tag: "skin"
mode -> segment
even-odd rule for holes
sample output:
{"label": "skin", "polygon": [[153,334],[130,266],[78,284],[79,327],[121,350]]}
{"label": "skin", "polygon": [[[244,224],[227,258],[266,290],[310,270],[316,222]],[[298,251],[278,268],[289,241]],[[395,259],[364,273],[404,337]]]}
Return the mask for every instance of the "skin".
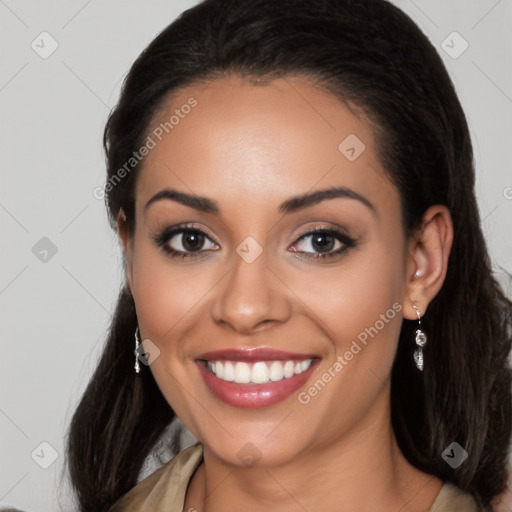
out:
{"label": "skin", "polygon": [[[153,121],[156,127],[192,96],[199,103],[146,157],[136,185],[136,226],[133,239],[129,234],[122,210],[118,218],[119,234],[126,260],[126,275],[136,306],[142,340],[148,338],[162,351],[150,368],[167,401],[187,427],[204,444],[204,460],[189,484],[184,510],[207,512],[226,510],[334,510],[381,511],[428,511],[443,482],[410,466],[398,448],[390,421],[390,376],[402,320],[418,318],[413,304],[423,315],[444,281],[453,230],[448,210],[440,205],[426,210],[421,229],[408,240],[403,231],[399,194],[379,162],[370,123],[330,94],[297,76],[254,86],[236,75],[199,85],[191,85],[171,96]],[[299,403],[296,392],[280,403],[258,409],[235,408],[215,398],[205,385],[193,360],[203,352],[225,348],[264,347],[318,355],[321,359],[314,374],[301,391],[307,388],[347,350],[359,334],[378,320],[396,302],[403,308],[308,404]],[[152,239],[164,228],[190,222],[208,235],[198,258],[170,258]],[[355,241],[355,246],[329,259],[306,258],[318,252],[302,234],[312,227],[332,228],[340,225]],[[291,214],[280,214],[277,207],[289,197],[339,185],[353,190],[371,202],[373,209],[352,198],[332,198]],[[221,209],[218,215],[200,212],[171,200],[159,200],[144,208],[152,196],[166,187],[215,199]],[[354,161],[349,161],[337,147],[350,134],[356,134],[367,149]],[[251,264],[240,257],[235,248],[249,235],[261,245],[263,253]],[[237,455],[250,441],[261,457],[250,467],[245,466]],[[183,236],[175,236],[171,246],[182,250]],[[343,246],[339,241],[331,252]]]}

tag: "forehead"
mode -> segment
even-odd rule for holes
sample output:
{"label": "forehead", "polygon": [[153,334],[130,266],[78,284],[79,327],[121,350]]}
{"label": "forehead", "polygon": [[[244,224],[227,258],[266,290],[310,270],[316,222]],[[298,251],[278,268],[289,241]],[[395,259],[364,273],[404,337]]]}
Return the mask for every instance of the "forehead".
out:
{"label": "forehead", "polygon": [[189,86],[174,93],[165,102],[147,130],[155,145],[144,160],[137,187],[137,201],[145,201],[160,189],[170,187],[216,198],[219,203],[228,202],[235,194],[249,204],[259,207],[284,200],[289,196],[328,186],[345,186],[388,203],[397,199],[397,192],[391,184],[376,155],[371,125],[333,95],[299,77],[278,78],[265,84],[255,85],[240,77],[235,76]]}

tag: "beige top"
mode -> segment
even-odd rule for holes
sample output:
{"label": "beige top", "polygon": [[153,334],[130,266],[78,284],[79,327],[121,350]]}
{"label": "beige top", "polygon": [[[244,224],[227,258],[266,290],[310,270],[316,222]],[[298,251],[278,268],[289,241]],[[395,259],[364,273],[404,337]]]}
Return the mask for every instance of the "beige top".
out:
{"label": "beige top", "polygon": [[[111,508],[109,512],[188,512],[183,510],[188,484],[195,470],[202,461],[202,445],[198,443],[182,451],[167,463],[142,481],[133,488]],[[442,487],[436,499],[428,512],[480,512],[472,497],[451,484],[445,483]]]}

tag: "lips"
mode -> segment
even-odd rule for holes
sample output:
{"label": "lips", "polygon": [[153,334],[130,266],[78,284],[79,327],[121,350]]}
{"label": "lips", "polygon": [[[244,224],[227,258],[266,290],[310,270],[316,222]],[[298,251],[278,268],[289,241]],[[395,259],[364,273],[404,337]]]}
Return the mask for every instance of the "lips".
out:
{"label": "lips", "polygon": [[218,398],[230,405],[237,407],[256,408],[268,406],[283,400],[289,396],[306,382],[318,364],[318,356],[311,354],[303,354],[267,349],[229,349],[201,354],[196,360],[201,375],[209,390]]}

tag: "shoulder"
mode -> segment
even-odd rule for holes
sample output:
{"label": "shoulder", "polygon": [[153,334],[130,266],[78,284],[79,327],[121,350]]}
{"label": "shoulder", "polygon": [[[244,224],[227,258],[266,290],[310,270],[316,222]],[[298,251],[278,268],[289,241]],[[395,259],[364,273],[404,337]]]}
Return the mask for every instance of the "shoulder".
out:
{"label": "shoulder", "polygon": [[201,444],[197,443],[179,453],[163,466],[136,485],[110,508],[108,512],[136,512],[148,510],[180,510],[183,505],[188,484],[195,470],[201,461],[203,452]]}
{"label": "shoulder", "polygon": [[441,489],[436,499],[428,512],[481,512],[481,509],[480,509],[472,496],[466,493],[454,485],[446,482]]}

